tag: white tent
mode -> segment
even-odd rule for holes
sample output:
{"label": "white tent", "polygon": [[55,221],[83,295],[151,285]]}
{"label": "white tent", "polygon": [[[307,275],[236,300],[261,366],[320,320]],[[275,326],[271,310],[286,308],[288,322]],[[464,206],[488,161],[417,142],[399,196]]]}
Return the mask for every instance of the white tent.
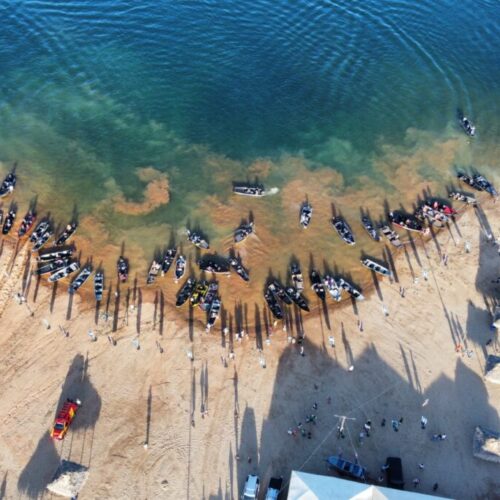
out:
{"label": "white tent", "polygon": [[296,471],[292,471],[287,500],[424,500],[428,499],[437,500],[442,497],[431,496],[411,491],[402,491],[384,487],[374,486],[329,476],[318,475]]}

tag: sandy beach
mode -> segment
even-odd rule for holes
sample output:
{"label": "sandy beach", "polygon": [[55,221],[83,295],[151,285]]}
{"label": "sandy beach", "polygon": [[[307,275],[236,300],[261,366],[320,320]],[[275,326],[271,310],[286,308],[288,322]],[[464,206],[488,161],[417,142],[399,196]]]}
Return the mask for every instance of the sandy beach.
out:
{"label": "sandy beach", "polygon": [[[198,322],[181,319],[160,290],[143,297],[141,289],[122,288],[118,294],[110,294],[99,310],[77,296],[71,303],[65,290],[38,285],[25,269],[29,251],[3,244],[0,259],[0,377],[2,385],[0,460],[0,498],[53,498],[45,489],[62,457],[89,466],[89,477],[79,499],[238,498],[247,473],[258,473],[264,487],[272,475],[288,478],[292,469],[326,474],[325,458],[340,451],[346,459],[356,456],[376,483],[386,456],[401,456],[408,490],[414,478],[420,478],[419,491],[431,494],[434,483],[440,484],[436,494],[454,498],[497,498],[500,487],[498,466],[472,457],[472,436],[476,424],[499,432],[500,387],[483,382],[486,355],[500,353],[497,335],[490,330],[491,309],[500,291],[491,281],[499,275],[500,259],[495,239],[500,233],[498,206],[488,200],[477,210],[471,208],[424,246],[409,246],[395,257],[395,280],[381,280],[364,302],[336,307],[331,303],[309,318],[292,313],[286,327],[267,325],[262,304],[241,305],[241,318],[225,319],[230,333],[223,335],[221,322],[209,336]],[[66,397],[79,397],[83,404],[64,442],[53,442],[48,434],[56,412]],[[345,439],[337,438],[338,415],[348,416]],[[301,423],[312,438],[287,434]],[[367,419],[372,421],[371,437],[358,438]],[[18,303],[16,296],[28,282],[27,303]],[[304,357],[294,340],[304,334]],[[446,433],[446,441],[432,442],[435,433]],[[394,432],[390,422],[402,419],[398,432]],[[427,429],[420,429],[421,415],[428,419]],[[239,341],[235,333],[244,327],[246,335]],[[315,425],[305,421],[313,412],[317,417]],[[335,338],[335,347],[330,347],[329,336]],[[90,340],[89,329],[98,339]]]}

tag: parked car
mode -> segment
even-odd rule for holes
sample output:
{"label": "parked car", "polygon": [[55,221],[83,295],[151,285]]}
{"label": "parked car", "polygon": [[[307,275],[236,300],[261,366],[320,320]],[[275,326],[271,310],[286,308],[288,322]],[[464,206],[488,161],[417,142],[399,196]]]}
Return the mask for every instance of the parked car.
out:
{"label": "parked car", "polygon": [[243,493],[241,496],[241,500],[254,500],[258,498],[258,496],[260,485],[260,480],[258,476],[252,475],[248,475],[245,484]]}
{"label": "parked car", "polygon": [[279,495],[282,487],[283,479],[281,478],[276,478],[272,477],[270,480],[268,488],[266,493],[265,500],[278,500]]}
{"label": "parked car", "polygon": [[386,472],[387,482],[387,486],[391,487],[391,488],[403,490],[404,488],[404,479],[403,475],[402,462],[399,457],[388,457],[386,460],[386,466],[388,467]]}

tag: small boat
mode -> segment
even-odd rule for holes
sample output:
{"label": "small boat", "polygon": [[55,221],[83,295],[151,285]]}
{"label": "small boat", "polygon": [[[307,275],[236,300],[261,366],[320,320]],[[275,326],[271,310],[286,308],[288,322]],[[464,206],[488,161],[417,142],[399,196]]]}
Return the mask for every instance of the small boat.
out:
{"label": "small boat", "polygon": [[88,265],[84,266],[80,272],[76,277],[71,283],[69,287],[68,292],[71,294],[75,293],[88,279],[92,273],[92,267],[89,263]]}
{"label": "small boat", "polygon": [[94,277],[94,292],[95,298],[97,302],[101,301],[102,299],[104,288],[104,273],[101,271],[97,271]]}
{"label": "small boat", "polygon": [[79,269],[79,263],[75,261],[53,273],[48,279],[49,282],[55,282],[68,276],[72,273]]}
{"label": "small boat", "polygon": [[291,298],[287,293],[284,287],[276,280],[275,279],[268,287],[270,291],[274,294],[286,304],[290,306],[293,302]]}
{"label": "small boat", "polygon": [[129,269],[129,265],[126,259],[122,256],[120,256],[117,263],[117,271],[118,277],[120,282],[125,282],[128,278]]}
{"label": "small boat", "polygon": [[368,258],[366,258],[361,260],[362,265],[375,272],[384,276],[391,277],[392,275],[391,271],[387,268],[375,262]]}
{"label": "small boat", "polygon": [[233,258],[229,260],[230,265],[232,266],[235,271],[243,280],[248,282],[250,278],[247,270],[239,260],[235,258]]}
{"label": "small boat", "polygon": [[341,300],[341,289],[338,284],[336,280],[331,276],[329,275],[325,275],[323,279],[323,282],[326,289],[334,300],[338,302]]}
{"label": "small boat", "polygon": [[364,300],[364,297],[360,290],[359,290],[353,285],[349,282],[343,278],[340,278],[338,281],[339,286],[350,294],[354,299],[359,300],[359,301]]}
{"label": "small boat", "polygon": [[401,227],[403,229],[420,233],[424,233],[425,229],[419,221],[413,217],[409,215],[398,212],[394,212],[390,211],[388,215],[390,222],[397,226]]}
{"label": "small boat", "polygon": [[195,286],[193,291],[190,297],[190,303],[193,307],[203,302],[204,298],[208,292],[208,286],[206,282],[207,281],[199,281]]}
{"label": "small boat", "polygon": [[52,236],[53,232],[51,228],[50,228],[41,235],[35,242],[32,248],[33,252],[37,251],[44,246],[50,237]]}
{"label": "small boat", "polygon": [[186,267],[186,259],[183,255],[179,255],[176,260],[175,273],[175,280],[176,282],[182,278],[184,276]]}
{"label": "small boat", "polygon": [[377,229],[370,218],[367,216],[363,216],[362,215],[361,220],[363,226],[366,230],[371,238],[375,241],[380,241],[380,237],[378,233]]}
{"label": "small boat", "polygon": [[235,243],[238,243],[244,241],[248,236],[254,232],[254,222],[250,222],[247,224],[241,224],[234,232],[234,239]]}
{"label": "small boat", "polygon": [[3,197],[8,195],[12,193],[16,185],[17,179],[17,178],[14,172],[10,172],[12,173],[7,174],[6,178],[5,178],[0,186],[0,197]]}
{"label": "small boat", "polygon": [[331,221],[332,225],[336,230],[341,238],[344,242],[350,245],[355,245],[355,239],[351,229],[347,223],[343,218],[339,217],[333,217]]}
{"label": "small boat", "polygon": [[476,198],[472,195],[468,195],[464,193],[456,191],[453,191],[449,193],[449,198],[453,199],[453,200],[462,202],[471,205],[475,206],[478,202]]}
{"label": "small boat", "polygon": [[174,262],[177,251],[177,249],[175,248],[169,248],[171,249],[167,249],[162,262],[162,275],[164,276],[169,270],[173,262]]}
{"label": "small boat", "polygon": [[311,287],[316,294],[321,300],[325,300],[326,297],[325,290],[321,276],[319,272],[313,269],[310,274],[311,286]]}
{"label": "small boat", "polygon": [[275,295],[272,290],[268,287],[264,294],[264,297],[268,305],[271,312],[276,319],[283,319],[283,311]]}
{"label": "small boat", "polygon": [[306,300],[305,299],[302,295],[295,287],[290,286],[285,289],[287,290],[286,291],[287,295],[291,297],[294,303],[300,308],[308,312],[310,310]]}
{"label": "small boat", "polygon": [[263,184],[233,184],[233,193],[239,195],[255,197],[260,197],[264,196],[265,192]]}
{"label": "small boat", "polygon": [[221,302],[219,298],[215,298],[212,303],[208,314],[207,325],[206,330],[209,331],[214,325],[216,321],[219,316],[221,308]]}
{"label": "small boat", "polygon": [[380,228],[381,232],[388,240],[394,247],[398,248],[402,247],[403,244],[400,239],[398,234],[394,231],[393,231],[389,226],[385,225]]}
{"label": "small boat", "polygon": [[475,189],[479,191],[485,191],[493,196],[497,196],[498,194],[496,190],[493,186],[484,176],[477,174],[471,176],[467,174],[463,173],[458,173],[457,176],[459,180],[465,183]]}
{"label": "small boat", "polygon": [[161,264],[160,264],[155,260],[153,260],[148,273],[147,280],[147,284],[152,284],[155,280],[158,275],[161,268]]}
{"label": "small boat", "polygon": [[10,209],[5,219],[2,229],[2,234],[7,235],[10,231],[14,223],[17,213],[16,208],[11,208],[13,209]]}
{"label": "small boat", "polygon": [[213,273],[226,274],[230,272],[230,266],[228,261],[223,261],[217,262],[214,260],[209,258],[207,259],[201,259],[198,263],[200,270]]}
{"label": "small boat", "polygon": [[78,225],[76,222],[72,222],[66,226],[64,230],[60,235],[56,237],[56,240],[55,245],[57,246],[61,246],[67,242],[69,240],[76,230]]}
{"label": "small boat", "polygon": [[20,226],[18,231],[18,235],[20,238],[26,235],[30,230],[34,223],[36,219],[36,213],[32,210],[30,209],[25,216]]}
{"label": "small boat", "polygon": [[463,114],[460,110],[458,113],[458,117],[459,123],[462,128],[467,135],[471,137],[475,135],[476,128],[475,127],[469,119],[465,116]]}
{"label": "small boat", "polygon": [[212,303],[218,294],[218,281],[213,281],[208,284],[208,289],[206,294],[203,299],[199,304],[200,308],[205,311],[208,312]]}
{"label": "small boat", "polygon": [[341,475],[347,476],[362,480],[365,480],[366,473],[366,469],[356,463],[350,462],[344,459],[339,456],[331,456],[327,459],[327,463]]}
{"label": "small boat", "polygon": [[42,263],[34,272],[35,275],[40,276],[44,274],[53,273],[69,265],[70,261],[69,258],[62,258],[64,259],[59,259],[51,261],[47,263]]}
{"label": "small boat", "polygon": [[300,293],[304,290],[304,282],[302,273],[300,267],[298,263],[292,263],[290,268],[291,272],[291,276],[293,284]]}
{"label": "small boat", "polygon": [[199,233],[193,231],[187,230],[187,233],[188,239],[192,244],[201,249],[209,249],[209,245],[208,241],[203,238]]}
{"label": "small boat", "polygon": [[30,242],[35,243],[38,239],[42,237],[44,233],[50,229],[50,223],[49,221],[45,219],[40,222],[36,227],[29,239]]}
{"label": "small boat", "polygon": [[192,278],[188,278],[179,291],[177,296],[176,303],[176,307],[179,307],[185,303],[190,297],[194,290],[196,284],[196,280]]}
{"label": "small boat", "polygon": [[43,253],[39,253],[37,260],[40,261],[50,261],[59,259],[69,257],[73,254],[75,248],[70,247],[63,249],[53,247],[44,251]]}
{"label": "small boat", "polygon": [[308,227],[311,221],[313,210],[312,206],[311,206],[307,201],[302,204],[300,211],[300,217],[299,221],[302,226],[304,229]]}

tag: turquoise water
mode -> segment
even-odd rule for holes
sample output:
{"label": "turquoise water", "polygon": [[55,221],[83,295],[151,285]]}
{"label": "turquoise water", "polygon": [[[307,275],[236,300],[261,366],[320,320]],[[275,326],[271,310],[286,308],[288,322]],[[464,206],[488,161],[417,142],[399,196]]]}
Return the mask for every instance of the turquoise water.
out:
{"label": "turquoise water", "polygon": [[[25,1],[4,1],[0,6],[2,25],[0,35],[0,159],[7,165],[16,159],[19,163],[19,197],[38,195],[40,207],[64,219],[76,203],[81,216],[91,216],[105,227],[104,240],[115,243],[128,236],[147,257],[149,249],[164,243],[170,230],[178,231],[189,222],[201,221],[219,252],[224,250],[224,237],[239,220],[215,221],[207,211],[207,196],[216,196],[218,204],[235,206],[230,195],[230,181],[260,173],[267,184],[279,187],[284,194],[289,183],[328,168],[342,174],[342,182],[325,184],[325,196],[344,196],[350,189],[371,191],[362,198],[381,204],[383,195],[415,196],[414,183],[391,184],[391,177],[406,160],[418,177],[443,184],[453,165],[476,165],[494,177],[498,159],[500,83],[500,4],[496,1],[415,1],[404,0],[294,1],[261,0],[223,1]],[[128,200],[142,200],[146,183],[138,180],[136,168],[151,166],[169,177],[171,201],[134,217],[117,212],[105,201],[120,193]],[[278,201],[265,201],[275,216],[264,211],[269,231],[288,237],[280,220],[289,205],[279,194]],[[471,144],[455,126],[456,108],[462,108],[477,124],[478,136]],[[269,171],[254,167],[257,159],[271,162]],[[356,210],[351,196],[345,199],[344,211]]]}

